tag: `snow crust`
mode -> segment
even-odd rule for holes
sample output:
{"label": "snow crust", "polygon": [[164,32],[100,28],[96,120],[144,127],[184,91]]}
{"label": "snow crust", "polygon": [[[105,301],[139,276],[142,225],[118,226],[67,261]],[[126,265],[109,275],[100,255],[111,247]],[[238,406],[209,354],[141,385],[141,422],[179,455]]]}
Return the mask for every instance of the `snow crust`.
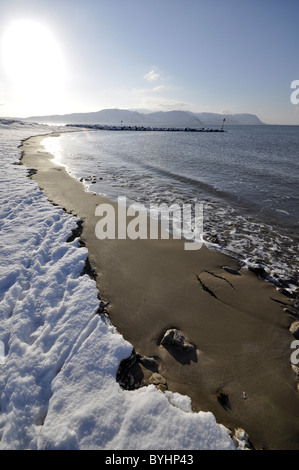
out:
{"label": "snow crust", "polygon": [[98,315],[99,300],[95,282],[86,275],[81,275],[88,252],[77,240],[67,241],[78,220],[65,213],[61,208],[53,206],[39,189],[36,183],[28,178],[28,168],[19,164],[21,153],[19,147],[21,140],[30,136],[49,133],[52,129],[46,126],[0,121],[0,344],[5,348],[0,363],[0,449],[78,450],[89,449],[108,450],[147,449],[236,449],[226,428],[216,422],[214,415],[209,412],[192,412],[190,398],[168,391],[164,394],[152,385],[133,391],[124,391],[116,381],[116,373],[121,360],[131,355],[132,347],[103,316]]}

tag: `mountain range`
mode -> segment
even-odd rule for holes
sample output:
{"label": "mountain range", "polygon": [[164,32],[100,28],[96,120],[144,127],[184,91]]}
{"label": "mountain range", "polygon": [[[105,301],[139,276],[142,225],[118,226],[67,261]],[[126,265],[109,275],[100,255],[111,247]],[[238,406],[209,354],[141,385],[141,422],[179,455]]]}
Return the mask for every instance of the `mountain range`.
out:
{"label": "mountain range", "polygon": [[140,112],[135,110],[117,109],[104,109],[96,112],[67,114],[61,115],[39,116],[28,117],[24,120],[32,122],[55,124],[82,124],[127,125],[168,126],[202,127],[211,126],[221,126],[224,118],[227,125],[260,125],[264,124],[255,114],[236,114],[200,113],[195,113],[187,111],[180,111]]}

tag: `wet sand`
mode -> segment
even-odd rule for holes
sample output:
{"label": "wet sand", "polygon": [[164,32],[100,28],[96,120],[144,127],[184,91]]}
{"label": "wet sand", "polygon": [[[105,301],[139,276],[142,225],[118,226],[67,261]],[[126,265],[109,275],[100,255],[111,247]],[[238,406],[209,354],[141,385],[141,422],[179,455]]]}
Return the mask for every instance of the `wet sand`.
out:
{"label": "wet sand", "polygon": [[[36,180],[49,200],[83,220],[81,239],[88,249],[90,263],[97,273],[96,279],[101,299],[110,302],[107,311],[114,326],[134,347],[137,354],[154,358],[158,366],[157,371],[166,379],[169,390],[190,396],[194,411],[211,411],[218,421],[232,430],[239,427],[246,431],[253,446],[258,449],[299,449],[299,394],[290,361],[292,336],[288,330],[294,318],[283,310],[292,304],[292,300],[250,271],[241,269],[236,260],[204,247],[196,251],[185,251],[183,240],[98,240],[95,234],[95,227],[100,218],[95,216],[96,207],[108,199],[85,191],[83,184],[68,175],[64,168],[52,163],[53,156],[47,153],[41,143],[45,136],[31,138],[23,143],[23,163],[29,168],[37,170],[31,177]],[[190,343],[196,345],[196,354],[179,355],[159,343],[167,328],[178,328]],[[154,370],[141,366],[146,382]],[[228,398],[223,404],[216,398],[219,391]],[[223,266],[238,270],[238,274],[228,272]]]}

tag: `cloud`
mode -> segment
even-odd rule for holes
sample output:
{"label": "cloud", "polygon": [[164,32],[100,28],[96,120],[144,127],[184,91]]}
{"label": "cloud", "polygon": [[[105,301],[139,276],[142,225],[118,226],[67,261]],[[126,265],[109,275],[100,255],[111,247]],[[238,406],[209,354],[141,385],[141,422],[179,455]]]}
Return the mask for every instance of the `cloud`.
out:
{"label": "cloud", "polygon": [[131,91],[134,93],[139,94],[151,94],[155,93],[164,92],[170,90],[170,88],[166,86],[162,85],[159,85],[153,88],[135,88]]}
{"label": "cloud", "polygon": [[153,67],[148,73],[144,75],[144,77],[147,81],[152,82],[156,81],[161,77],[160,73],[158,73]]}

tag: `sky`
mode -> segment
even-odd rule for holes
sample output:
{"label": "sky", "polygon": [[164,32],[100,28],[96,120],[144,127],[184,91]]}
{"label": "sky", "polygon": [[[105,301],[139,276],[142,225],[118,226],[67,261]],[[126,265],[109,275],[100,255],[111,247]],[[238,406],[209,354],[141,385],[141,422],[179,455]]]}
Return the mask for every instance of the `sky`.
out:
{"label": "sky", "polygon": [[[299,54],[299,0],[161,0],[0,0],[0,116],[16,117],[96,111],[108,108],[114,108],[156,111],[183,110],[196,112],[237,113],[255,113],[264,123],[299,125]],[[291,84],[298,79],[298,87],[292,89]]]}

